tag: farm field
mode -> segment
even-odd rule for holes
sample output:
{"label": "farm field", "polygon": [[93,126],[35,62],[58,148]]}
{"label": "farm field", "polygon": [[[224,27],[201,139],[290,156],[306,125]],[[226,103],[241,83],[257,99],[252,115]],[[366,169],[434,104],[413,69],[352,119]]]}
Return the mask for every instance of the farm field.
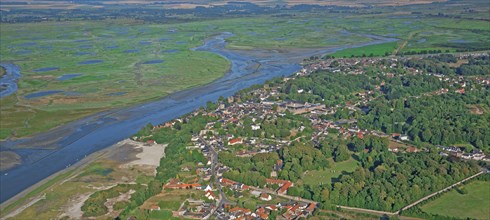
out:
{"label": "farm field", "polygon": [[464,219],[468,218],[475,219],[490,219],[490,182],[486,181],[475,181],[463,186],[463,187],[467,192],[467,194],[463,194],[455,190],[451,190],[435,200],[434,200],[420,207],[423,211],[432,214],[437,214],[442,216],[446,216]]}

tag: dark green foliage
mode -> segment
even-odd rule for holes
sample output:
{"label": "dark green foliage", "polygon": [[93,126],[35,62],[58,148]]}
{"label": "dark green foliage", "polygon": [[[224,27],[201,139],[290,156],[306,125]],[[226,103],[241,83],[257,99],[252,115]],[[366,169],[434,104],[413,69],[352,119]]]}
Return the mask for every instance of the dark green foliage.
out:
{"label": "dark green foliage", "polygon": [[350,154],[349,153],[346,145],[339,145],[335,150],[334,154],[334,158],[335,162],[340,162],[348,160],[350,158]]}
{"label": "dark green foliage", "polygon": [[363,153],[358,157],[363,167],[357,169],[354,173],[341,176],[340,181],[333,184],[330,194],[330,198],[332,203],[356,207],[361,207],[378,210],[394,211],[431,193],[444,188],[451,184],[460,180],[479,171],[479,168],[476,163],[457,162],[451,161],[434,153],[430,153],[426,152],[420,153],[401,154],[397,155],[387,151],[377,152]]}
{"label": "dark green foliage", "polygon": [[[250,158],[245,157],[238,157],[234,155],[236,154],[225,152],[221,152],[218,156],[218,160],[225,165],[230,167],[239,173],[251,172],[255,172],[258,176],[268,177],[272,171],[273,167],[276,163],[279,158],[278,153],[265,153],[257,154]],[[240,182],[244,179],[242,175],[238,180],[234,178],[229,178]],[[239,176],[236,172],[233,176]],[[250,181],[255,183],[257,182],[252,180]],[[258,185],[256,184],[249,184],[252,185]]]}
{"label": "dark green foliage", "polygon": [[[476,90],[468,92],[464,95],[449,93],[444,95],[434,96],[428,96],[421,98],[408,98],[404,101],[400,100],[380,100],[372,104],[369,113],[359,121],[360,127],[384,131],[389,134],[394,133],[404,133],[408,135],[411,140],[419,140],[437,145],[448,145],[460,143],[471,143],[487,152],[489,151],[490,139],[490,118],[479,115],[471,114],[468,105],[481,105],[490,106],[490,100],[486,98],[490,96],[490,91],[486,90]],[[404,107],[395,107],[399,105]]]}
{"label": "dark green foliage", "polygon": [[[441,81],[436,77],[428,75],[406,75],[399,77],[387,78],[385,82],[385,86],[382,87],[382,90],[388,100],[397,99],[408,96],[413,96],[420,95],[424,93],[436,91],[444,87],[445,83]],[[398,107],[404,107],[402,105]]]}
{"label": "dark green foliage", "polygon": [[[365,75],[342,75],[330,73],[325,74],[325,72],[318,72],[305,77],[298,78],[294,80],[286,82],[284,86],[282,86],[282,90],[286,95],[285,99],[293,100],[301,102],[323,102],[328,105],[343,104],[347,101],[355,100],[357,98],[353,93],[357,91],[368,90],[374,88],[376,80],[372,79]],[[296,92],[300,89],[307,91],[311,91],[311,93],[306,92],[300,93]]]}
{"label": "dark green foliage", "polygon": [[468,64],[464,64],[457,68],[456,73],[459,75],[490,75],[490,67],[489,69],[490,63],[490,57],[486,56],[487,57],[475,58],[470,58]]}
{"label": "dark green foliage", "polygon": [[284,166],[282,171],[279,175],[281,178],[290,180],[294,182],[301,177],[304,171],[309,170],[316,170],[329,167],[329,164],[326,156],[321,151],[314,147],[310,144],[306,143],[295,142],[291,145],[293,146],[285,147],[280,151],[280,155],[284,162]]}

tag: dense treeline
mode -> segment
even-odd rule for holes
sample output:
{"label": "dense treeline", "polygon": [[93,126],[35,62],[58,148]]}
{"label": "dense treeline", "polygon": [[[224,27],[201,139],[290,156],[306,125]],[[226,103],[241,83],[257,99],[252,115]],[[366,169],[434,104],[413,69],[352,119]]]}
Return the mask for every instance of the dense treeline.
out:
{"label": "dense treeline", "polygon": [[329,167],[329,163],[326,156],[319,150],[308,143],[294,142],[291,146],[285,147],[280,150],[280,155],[284,162],[284,166],[282,170],[278,176],[282,179],[286,179],[294,182],[301,178],[305,170],[316,170],[325,168]]}
{"label": "dense treeline", "polygon": [[363,128],[380,130],[389,134],[394,133],[403,133],[408,135],[410,139],[416,142],[428,142],[435,145],[447,145],[463,143],[470,143],[479,148],[489,152],[490,138],[490,119],[487,112],[481,115],[471,113],[471,106],[490,106],[490,94],[489,90],[483,89],[468,92],[464,95],[452,93],[442,95],[426,96],[422,98],[411,97],[406,100],[399,99],[390,101],[386,100],[378,100],[369,106],[370,112],[359,120],[359,126]]}
{"label": "dense treeline", "polygon": [[404,62],[404,66],[416,68],[431,73],[437,74],[452,75],[456,74],[461,75],[490,75],[490,70],[488,67],[490,64],[490,56],[470,57],[468,58],[468,62],[463,64],[458,67],[450,67],[449,63],[457,63],[457,58],[450,54],[443,54],[429,57],[426,59],[410,59]]}
{"label": "dense treeline", "polygon": [[381,89],[383,93],[385,93],[386,98],[390,100],[393,99],[397,99],[408,96],[414,96],[419,95],[424,93],[436,91],[442,88],[447,83],[440,81],[437,77],[426,75],[405,75],[398,77],[386,78],[385,85]]}
{"label": "dense treeline", "polygon": [[[350,100],[356,99],[354,92],[365,90],[373,90],[378,81],[365,75],[344,75],[321,72],[312,74],[307,77],[302,77],[289,81],[283,85],[281,91],[281,92],[285,94],[279,97],[285,100],[293,100],[301,102],[310,102],[323,103],[330,105],[342,104]],[[302,89],[303,91],[299,93]]]}
{"label": "dense treeline", "polygon": [[472,58],[469,59],[467,64],[464,64],[457,68],[456,73],[459,75],[490,75],[490,67],[489,69],[490,63],[490,56],[482,56],[484,57]]}
{"label": "dense treeline", "polygon": [[472,161],[468,163],[449,160],[434,153],[425,152],[421,153],[399,154],[394,154],[388,151],[363,153],[358,156],[362,166],[353,172],[352,174],[342,175],[339,181],[334,183],[329,194],[330,202],[350,206],[361,207],[378,210],[395,211],[400,209],[406,205],[431,193],[444,188],[451,184],[460,180],[479,171],[478,165]]}

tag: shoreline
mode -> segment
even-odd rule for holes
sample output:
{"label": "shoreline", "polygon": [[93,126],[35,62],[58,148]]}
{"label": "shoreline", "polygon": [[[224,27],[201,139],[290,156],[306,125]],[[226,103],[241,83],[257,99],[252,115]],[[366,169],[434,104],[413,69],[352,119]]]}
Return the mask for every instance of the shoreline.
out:
{"label": "shoreline", "polygon": [[[104,149],[102,149],[89,155],[76,163],[69,167],[59,171],[49,176],[35,184],[27,188],[21,192],[0,204],[0,210],[2,211],[2,215],[4,214],[3,212],[5,208],[21,199],[26,196],[31,192],[47,183],[52,180],[61,175],[72,171],[76,171],[77,169],[81,169],[98,159],[115,150],[119,142]],[[7,215],[14,211],[15,209],[5,214]],[[76,173],[69,175],[71,176],[76,174]],[[52,186],[48,186],[48,188],[50,187]],[[26,200],[30,198],[26,198]],[[2,216],[2,220],[4,217]]]}
{"label": "shoreline", "polygon": [[[13,217],[29,207],[39,201],[42,193],[52,187],[56,184],[70,179],[79,175],[81,170],[96,161],[105,157],[109,158],[119,151],[118,150],[128,144],[132,146],[135,158],[128,161],[121,161],[121,166],[124,166],[125,168],[137,166],[143,167],[146,166],[155,166],[155,173],[158,166],[156,163],[156,156],[158,156],[158,164],[161,158],[165,157],[165,152],[166,144],[155,144],[151,146],[147,146],[141,142],[134,141],[129,138],[127,138],[104,149],[95,152],[67,168],[59,171],[26,189],[20,193],[6,201],[0,204],[0,210],[2,211],[0,218],[2,220],[8,217]],[[64,178],[56,181],[39,192],[33,195],[28,195],[30,193],[46,184],[50,181],[70,172],[74,172]],[[144,149],[140,152],[137,151],[142,148],[151,148],[153,147],[162,147],[163,155],[160,156],[152,154],[152,149],[146,152]],[[22,199],[25,200],[5,212],[6,208]]]}

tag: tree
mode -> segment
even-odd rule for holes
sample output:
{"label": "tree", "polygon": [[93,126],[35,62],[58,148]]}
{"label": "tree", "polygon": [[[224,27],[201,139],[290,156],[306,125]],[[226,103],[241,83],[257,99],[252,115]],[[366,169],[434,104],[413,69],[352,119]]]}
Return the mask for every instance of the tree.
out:
{"label": "tree", "polygon": [[335,162],[341,162],[349,159],[350,155],[349,153],[346,145],[340,144],[336,149],[334,154],[334,158]]}
{"label": "tree", "polygon": [[328,188],[326,188],[322,190],[321,193],[321,200],[322,200],[321,202],[325,203],[329,201],[330,197],[330,190],[329,192]]}

